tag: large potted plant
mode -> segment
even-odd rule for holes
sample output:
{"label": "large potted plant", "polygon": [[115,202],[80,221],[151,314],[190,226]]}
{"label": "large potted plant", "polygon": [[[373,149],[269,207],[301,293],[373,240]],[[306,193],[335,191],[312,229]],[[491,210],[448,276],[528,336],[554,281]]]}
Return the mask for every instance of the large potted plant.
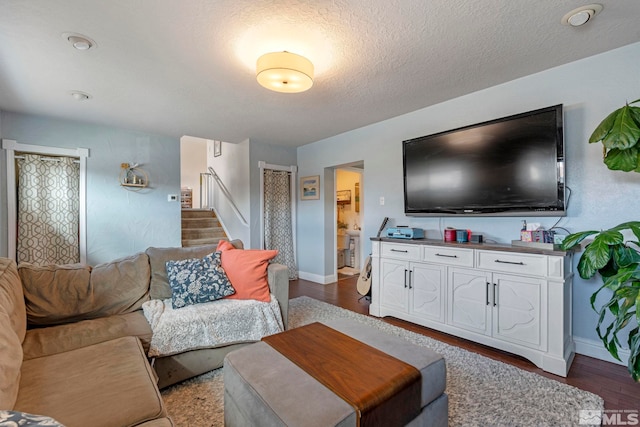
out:
{"label": "large potted plant", "polygon": [[[563,249],[569,250],[580,244],[586,237],[595,236],[586,246],[578,262],[578,274],[584,279],[589,279],[599,273],[604,284],[590,297],[592,307],[599,315],[596,330],[605,347],[614,358],[620,361],[619,350],[622,345],[617,335],[626,327],[630,328],[626,342],[630,351],[628,369],[635,382],[640,380],[640,301],[640,221],[622,223],[615,227],[602,231],[595,230],[578,232],[567,236],[562,245]],[[615,170],[640,172],[640,107],[633,107],[627,104],[606,117],[595,130],[589,139],[590,143],[602,141],[604,162],[609,169]],[[609,299],[597,307],[597,299],[600,292],[607,292]],[[624,235],[633,236],[637,240],[626,240]],[[639,103],[640,99],[631,103]]]}

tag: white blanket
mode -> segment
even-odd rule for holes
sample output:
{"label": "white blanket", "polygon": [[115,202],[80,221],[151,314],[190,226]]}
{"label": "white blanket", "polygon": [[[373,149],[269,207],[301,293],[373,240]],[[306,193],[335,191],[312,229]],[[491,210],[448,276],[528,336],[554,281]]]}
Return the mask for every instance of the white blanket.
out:
{"label": "white blanket", "polygon": [[254,300],[221,299],[213,302],[191,305],[177,309],[172,308],[171,299],[161,300],[152,300],[144,303],[142,307],[144,314],[152,328],[153,334],[148,355],[152,357],[166,356],[194,349],[213,348],[236,343],[257,341],[265,336],[284,331],[279,305],[274,295],[271,295],[271,302],[267,303]]}

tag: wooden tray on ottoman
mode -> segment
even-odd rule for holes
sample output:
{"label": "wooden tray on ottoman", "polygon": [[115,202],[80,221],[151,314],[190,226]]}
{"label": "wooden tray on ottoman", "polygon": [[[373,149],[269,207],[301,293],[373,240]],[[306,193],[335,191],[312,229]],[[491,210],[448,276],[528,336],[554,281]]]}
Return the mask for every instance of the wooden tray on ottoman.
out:
{"label": "wooden tray on ottoman", "polygon": [[444,391],[446,383],[446,370],[444,360],[441,355],[366,325],[345,319],[312,324],[267,337],[263,341],[230,353],[225,360],[225,426],[241,425],[334,426],[399,426],[417,423],[424,425],[448,425],[448,401]]}

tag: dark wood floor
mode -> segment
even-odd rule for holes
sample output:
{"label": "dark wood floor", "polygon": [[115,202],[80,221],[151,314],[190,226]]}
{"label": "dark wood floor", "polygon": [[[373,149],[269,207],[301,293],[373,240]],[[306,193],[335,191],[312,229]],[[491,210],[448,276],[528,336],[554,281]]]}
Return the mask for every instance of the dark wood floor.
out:
{"label": "dark wood floor", "polygon": [[[543,371],[524,358],[494,349],[391,317],[381,319],[389,323],[483,355],[576,387],[599,395],[605,400],[605,409],[612,410],[640,410],[640,384],[633,381],[627,371],[626,367],[581,355],[576,355],[567,378],[563,378]],[[360,297],[356,290],[357,276],[349,278],[341,277],[338,282],[326,285],[322,285],[300,279],[290,282],[290,298],[301,296],[307,296],[363,314],[368,315],[368,302]]]}

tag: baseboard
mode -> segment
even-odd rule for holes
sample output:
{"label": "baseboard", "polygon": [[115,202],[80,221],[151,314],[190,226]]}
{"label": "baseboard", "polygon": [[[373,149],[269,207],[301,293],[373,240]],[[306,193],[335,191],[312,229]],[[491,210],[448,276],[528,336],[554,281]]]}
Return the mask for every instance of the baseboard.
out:
{"label": "baseboard", "polygon": [[601,341],[592,340],[584,338],[577,337],[573,337],[577,354],[580,354],[606,361],[621,365],[626,366],[630,355],[629,350],[619,350],[619,355],[622,361],[617,360],[613,357],[610,354],[604,347]]}
{"label": "baseboard", "polygon": [[321,284],[327,284],[336,282],[337,278],[335,274],[333,275],[323,276],[307,272],[299,271],[297,276],[301,279]]}

